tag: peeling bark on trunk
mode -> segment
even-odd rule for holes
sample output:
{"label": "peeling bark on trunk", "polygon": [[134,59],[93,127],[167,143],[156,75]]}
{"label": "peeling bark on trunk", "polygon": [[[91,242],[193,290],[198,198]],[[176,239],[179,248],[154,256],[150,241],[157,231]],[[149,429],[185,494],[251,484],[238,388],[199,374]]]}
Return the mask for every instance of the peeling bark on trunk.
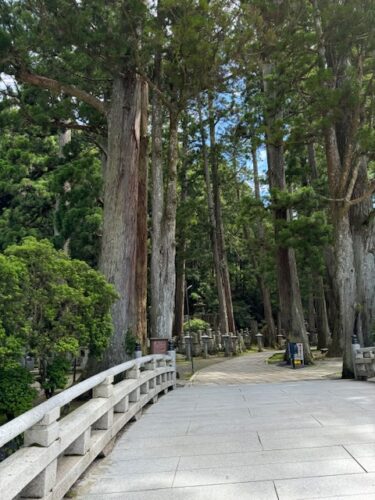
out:
{"label": "peeling bark on trunk", "polygon": [[153,110],[154,116],[153,122],[155,127],[153,134],[155,134],[153,145],[153,233],[151,271],[151,284],[152,302],[151,315],[152,335],[161,338],[172,338],[172,333],[175,298],[175,261],[176,245],[175,241],[176,229],[177,183],[178,143],[178,115],[170,111],[169,124],[169,144],[166,186],[164,191],[162,164],[161,134],[162,112],[159,98],[154,96],[155,109]]}
{"label": "peeling bark on trunk", "polygon": [[200,130],[204,171],[206,186],[208,208],[210,224],[210,234],[213,253],[214,266],[215,270],[216,285],[218,296],[220,327],[221,333],[225,334],[229,332],[226,300],[225,295],[220,257],[217,236],[217,226],[212,188],[211,176],[206,144],[206,136],[201,111],[199,108],[200,122]]}
{"label": "peeling bark on trunk", "polygon": [[[151,284],[151,336],[157,336],[158,326],[158,318],[161,313],[159,301],[162,292],[161,289],[162,284],[159,278],[159,271],[162,248],[162,226],[164,207],[164,186],[162,144],[162,135],[163,113],[161,100],[155,91],[152,98],[152,155],[151,159],[152,169],[152,243],[150,280]],[[155,71],[154,80],[157,84],[160,80],[161,62],[160,55],[158,55],[155,62]]]}
{"label": "peeling bark on trunk", "polygon": [[141,82],[132,72],[124,76],[115,77],[108,119],[108,157],[104,182],[104,210],[103,230],[100,261],[100,269],[110,283],[114,285],[121,298],[113,305],[112,312],[114,332],[100,368],[107,367],[123,362],[126,358],[124,341],[127,332],[135,332],[137,325],[136,260],[137,254],[137,222],[138,200],[138,166],[140,145],[141,97]]}
{"label": "peeling bark on trunk", "polygon": [[148,132],[147,128],[148,124],[148,84],[142,81],[141,94],[141,112],[140,135],[139,169],[138,194],[137,234],[137,263],[136,274],[137,308],[137,329],[136,333],[138,341],[141,344],[143,353],[147,353],[147,265],[148,259],[147,236],[148,178]]}

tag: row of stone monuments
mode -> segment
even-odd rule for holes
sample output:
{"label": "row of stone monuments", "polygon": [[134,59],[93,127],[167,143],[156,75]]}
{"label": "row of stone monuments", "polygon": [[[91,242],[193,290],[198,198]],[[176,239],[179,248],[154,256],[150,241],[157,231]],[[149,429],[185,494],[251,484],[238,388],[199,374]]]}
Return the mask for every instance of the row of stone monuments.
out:
{"label": "row of stone monuments", "polygon": [[[257,330],[259,329],[252,324],[252,328],[241,329],[234,334],[231,333],[223,334],[218,330],[213,330],[209,328],[205,331],[192,332],[175,340],[176,351],[180,354],[185,354],[189,360],[192,355],[206,357],[217,354],[224,351],[225,356],[229,356],[241,353],[252,347],[256,347],[258,351],[262,351],[264,346],[264,335]],[[286,348],[286,339],[284,335],[278,333],[277,338],[277,346],[281,349]],[[317,336],[313,334],[309,334],[309,345],[317,345]]]}
{"label": "row of stone monuments", "polygon": [[[231,333],[223,334],[218,330],[214,331],[210,327],[205,331],[200,331],[185,335],[179,338],[176,343],[176,351],[181,354],[185,354],[189,360],[191,355],[207,357],[210,355],[214,355],[220,352],[224,352],[225,356],[229,356],[243,352],[255,345],[259,351],[263,350],[263,334],[251,329],[242,329],[234,334]],[[285,345],[285,339],[283,337],[278,339],[281,346]]]}

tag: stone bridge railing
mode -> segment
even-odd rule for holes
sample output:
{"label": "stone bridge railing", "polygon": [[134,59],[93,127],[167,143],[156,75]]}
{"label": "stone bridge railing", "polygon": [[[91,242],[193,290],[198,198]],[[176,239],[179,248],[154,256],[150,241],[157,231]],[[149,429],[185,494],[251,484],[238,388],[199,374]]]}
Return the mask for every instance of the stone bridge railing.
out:
{"label": "stone bridge railing", "polygon": [[[0,499],[5,500],[16,498],[26,498],[61,499],[85,470],[99,454],[103,453],[118,432],[131,420],[138,417],[143,407],[150,402],[156,403],[159,393],[165,393],[176,385],[174,351],[166,355],[154,355],[142,357],[122,364],[100,373],[64,391],[0,427],[0,447],[22,434],[24,435],[24,446],[0,463]],[[92,397],[66,415],[61,417],[61,410],[73,401],[92,390]],[[123,380],[114,384],[116,375]]]}

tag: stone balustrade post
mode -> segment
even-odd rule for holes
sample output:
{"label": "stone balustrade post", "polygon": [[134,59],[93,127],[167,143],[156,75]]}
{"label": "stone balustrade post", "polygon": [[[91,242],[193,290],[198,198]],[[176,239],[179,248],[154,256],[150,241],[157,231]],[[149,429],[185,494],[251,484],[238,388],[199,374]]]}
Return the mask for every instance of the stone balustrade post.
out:
{"label": "stone balustrade post", "polygon": [[[135,365],[134,367],[126,372],[126,378],[129,379],[139,379],[140,377],[140,370],[139,365]],[[139,387],[129,394],[129,402],[137,402],[140,400],[140,396],[141,392],[140,387]]]}
{"label": "stone balustrade post", "polygon": [[[114,387],[113,386],[114,376],[109,376],[99,385],[93,389],[93,398],[110,398],[113,394]],[[94,423],[93,428],[100,430],[106,430],[111,428],[113,424],[114,409],[112,408],[107,412]]]}
{"label": "stone balustrade post", "polygon": [[[47,448],[53,444],[59,437],[59,425],[57,420],[60,416],[60,408],[56,408],[45,415],[37,424],[33,426],[24,433],[24,445],[27,446],[36,445]],[[22,493],[22,497],[33,498],[43,498],[51,491],[56,482],[57,472],[57,459],[55,459],[33,480],[29,484]]]}

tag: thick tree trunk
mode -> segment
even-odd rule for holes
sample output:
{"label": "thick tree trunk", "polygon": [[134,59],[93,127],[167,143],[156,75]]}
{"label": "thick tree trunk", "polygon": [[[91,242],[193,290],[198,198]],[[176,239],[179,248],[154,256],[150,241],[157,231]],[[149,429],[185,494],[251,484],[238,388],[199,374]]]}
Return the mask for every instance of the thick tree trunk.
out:
{"label": "thick tree trunk", "polygon": [[147,244],[148,188],[148,102],[148,84],[142,81],[141,94],[141,112],[140,135],[139,169],[138,196],[137,233],[137,263],[136,274],[137,308],[137,326],[136,333],[138,341],[141,344],[143,353],[147,353],[147,272],[148,250]]}
{"label": "thick tree trunk", "polygon": [[354,374],[351,350],[351,337],[353,333],[353,329],[356,306],[356,285],[354,261],[353,243],[348,213],[339,212],[336,216],[334,232],[335,276],[335,286],[337,297],[337,305],[336,315],[330,350],[331,355],[339,355],[343,352],[343,378],[352,378]]}
{"label": "thick tree trunk", "polygon": [[[280,227],[288,221],[289,217],[287,209],[281,207],[274,210],[275,218],[275,235],[277,244],[276,255],[276,260],[279,294],[279,301],[282,327],[288,339],[294,342],[301,342],[304,348],[305,362],[308,364],[314,362],[310,349],[305,324],[298,277],[297,268],[294,249],[285,247],[278,243]],[[269,108],[265,114],[265,118],[267,129],[267,141],[266,145],[270,188],[285,192],[287,188],[286,183],[283,144],[279,137],[280,131],[277,124],[281,116],[278,103],[275,97],[274,90],[270,88],[268,78],[273,72],[272,64],[263,64],[264,91],[266,95],[270,100]]]}
{"label": "thick tree trunk", "polygon": [[139,152],[140,148],[141,88],[141,82],[132,72],[124,76],[115,78],[113,88],[110,108],[108,118],[108,155],[104,183],[104,215],[100,262],[100,269],[110,283],[114,285],[120,297],[112,309],[114,332],[100,368],[108,367],[123,362],[126,357],[124,340],[127,333],[131,332],[135,334],[137,323],[136,265],[137,251],[138,174]]}
{"label": "thick tree trunk", "polygon": [[[178,226],[178,234],[176,238],[177,242],[176,253],[176,280],[175,303],[175,309],[173,331],[173,335],[180,338],[183,334],[184,310],[185,292],[186,284],[185,273],[186,261],[185,257],[186,249],[186,224],[185,220],[181,220]],[[183,139],[182,143],[183,151],[182,155],[183,159],[180,172],[180,182],[181,188],[180,201],[180,205],[183,209],[188,196],[188,181],[187,177],[188,163],[188,124],[185,116],[182,122],[183,134]]]}
{"label": "thick tree trunk", "polygon": [[[166,188],[164,193],[161,154],[161,125],[160,129],[160,140],[160,146],[153,156],[156,161],[153,165],[153,231],[151,275],[152,308],[151,313],[152,335],[161,338],[172,338],[172,333],[175,298],[175,262],[176,244],[175,240],[176,230],[177,184],[178,140],[178,115],[171,111],[169,125],[169,146],[167,172]],[[156,109],[155,124],[161,123],[161,110]]]}
{"label": "thick tree trunk", "polygon": [[[269,346],[276,347],[276,329],[272,311],[270,291],[262,275],[258,273],[259,277],[258,280],[262,295],[264,314],[265,320],[268,328],[269,340]],[[255,198],[259,201],[261,200],[260,191],[260,187],[258,165],[255,145],[253,145],[251,151],[253,168],[254,188]],[[262,248],[265,238],[265,232],[261,219],[257,223],[257,230],[259,245]]]}
{"label": "thick tree trunk", "polygon": [[211,176],[206,144],[206,136],[201,111],[199,108],[200,120],[200,129],[205,180],[206,184],[207,199],[210,225],[210,232],[213,254],[213,258],[215,271],[216,285],[218,296],[220,327],[221,333],[226,334],[229,330],[228,323],[227,308],[224,288],[222,270],[217,235],[217,225],[212,187]]}
{"label": "thick tree trunk", "polygon": [[[162,291],[162,283],[159,275],[160,271],[162,246],[162,227],[164,207],[164,185],[163,164],[162,135],[163,113],[161,100],[156,92],[153,92],[152,103],[152,155],[151,159],[152,171],[152,241],[151,264],[150,280],[151,284],[151,312],[150,316],[151,324],[151,336],[158,336],[158,318],[161,314],[160,303],[160,299]],[[159,55],[155,62],[155,74],[154,79],[157,84],[160,78],[161,60]]]}
{"label": "thick tree trunk", "polygon": [[[350,209],[350,222],[353,239],[354,263],[356,274],[356,281],[358,312],[360,316],[362,331],[362,340],[364,345],[368,346],[373,344],[373,337],[375,322],[375,221],[371,197],[368,197]],[[362,156],[357,181],[353,193],[353,198],[358,199],[362,197],[369,189],[367,157]]]}
{"label": "thick tree trunk", "polygon": [[217,151],[216,144],[215,123],[213,109],[212,96],[209,96],[208,102],[209,116],[210,146],[210,157],[212,181],[212,186],[214,209],[216,224],[216,237],[220,261],[222,280],[224,289],[228,326],[229,332],[235,333],[236,329],[234,318],[230,280],[224,233],[224,228],[221,205],[220,186]]}
{"label": "thick tree trunk", "polygon": [[[312,0],[320,59],[320,68],[325,69],[329,68],[332,74],[331,80],[326,86],[328,90],[337,93],[337,89],[345,89],[346,99],[345,104],[341,106],[340,113],[336,117],[336,121],[331,120],[334,115],[323,113],[326,123],[323,131],[324,135],[327,165],[328,183],[333,202],[331,212],[334,229],[334,250],[335,260],[334,293],[336,300],[336,310],[332,341],[330,352],[339,353],[343,350],[343,378],[353,377],[353,363],[351,351],[351,339],[355,326],[355,318],[368,300],[363,278],[366,256],[363,250],[365,238],[354,233],[358,227],[357,206],[352,212],[352,221],[350,221],[349,213],[356,187],[361,192],[361,168],[365,175],[366,167],[362,164],[363,158],[356,158],[358,132],[365,114],[363,107],[364,103],[361,94],[363,82],[363,61],[362,54],[353,58],[351,53],[337,55],[335,46],[327,45],[318,0]],[[346,94],[349,88],[352,95]]]}

